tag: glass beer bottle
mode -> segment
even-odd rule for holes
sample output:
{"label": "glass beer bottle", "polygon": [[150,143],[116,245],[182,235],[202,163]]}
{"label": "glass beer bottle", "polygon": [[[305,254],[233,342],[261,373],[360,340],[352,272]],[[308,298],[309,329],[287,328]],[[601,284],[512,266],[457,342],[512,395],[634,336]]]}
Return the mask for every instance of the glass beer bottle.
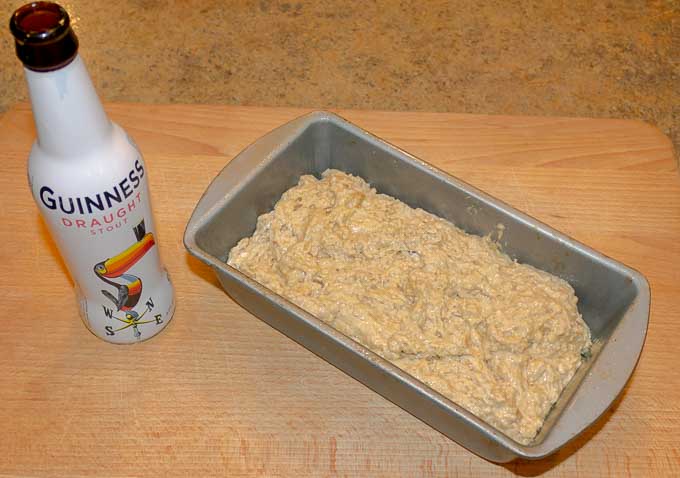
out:
{"label": "glass beer bottle", "polygon": [[132,343],[150,338],[165,328],[173,315],[175,306],[173,287],[160,259],[150,200],[146,167],[138,148],[122,128],[108,119],[78,52],[78,42],[66,11],[52,2],[34,2],[18,9],[10,19],[10,29],[15,38],[17,56],[23,62],[37,134],[28,160],[28,179],[32,194],[73,279],[82,319],[91,332],[106,341],[114,343]]}

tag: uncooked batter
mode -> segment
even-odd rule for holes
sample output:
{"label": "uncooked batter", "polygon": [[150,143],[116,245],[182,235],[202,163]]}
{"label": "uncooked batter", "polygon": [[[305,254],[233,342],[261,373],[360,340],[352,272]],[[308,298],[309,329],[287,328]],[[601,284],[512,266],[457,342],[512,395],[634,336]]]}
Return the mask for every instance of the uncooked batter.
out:
{"label": "uncooked batter", "polygon": [[590,332],[577,310],[577,299],[570,284],[548,273],[511,260],[491,239],[467,234],[449,222],[375,191],[364,180],[330,169],[320,179],[304,175],[297,186],[285,192],[273,211],[259,217],[253,237],[242,239],[230,252],[228,263],[390,361],[519,442],[527,444],[535,437],[551,407],[582,362],[591,344]]}

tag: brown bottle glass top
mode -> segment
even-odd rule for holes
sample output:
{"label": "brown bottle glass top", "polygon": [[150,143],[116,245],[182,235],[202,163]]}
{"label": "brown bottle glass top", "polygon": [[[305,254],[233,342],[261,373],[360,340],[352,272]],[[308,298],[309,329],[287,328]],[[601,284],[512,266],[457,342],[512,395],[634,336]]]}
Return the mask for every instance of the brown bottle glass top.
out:
{"label": "brown bottle glass top", "polygon": [[58,4],[50,2],[34,2],[23,6],[15,11],[10,20],[10,29],[15,39],[17,56],[27,68],[37,71],[51,71],[67,65],[75,58],[78,48],[78,40],[70,25],[70,19],[67,12]]}

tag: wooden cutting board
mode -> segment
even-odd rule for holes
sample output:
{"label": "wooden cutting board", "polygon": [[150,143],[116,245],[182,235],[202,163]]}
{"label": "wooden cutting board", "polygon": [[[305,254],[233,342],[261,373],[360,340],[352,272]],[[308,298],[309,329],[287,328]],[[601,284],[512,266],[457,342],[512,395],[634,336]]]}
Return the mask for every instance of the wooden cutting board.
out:
{"label": "wooden cutting board", "polygon": [[475,456],[243,311],[220,289],[211,271],[186,253],[182,244],[183,227],[205,187],[231,157],[263,134],[306,110],[215,106],[109,104],[106,109],[137,140],[147,160],[162,253],[178,292],[178,308],[172,323],[159,337],[135,346],[112,346],[90,335],[78,318],[71,283],[32,201],[26,181],[26,160],[34,133],[29,107],[21,104],[0,117],[0,263],[0,285],[3,316],[0,331],[0,476],[428,476],[612,476],[680,476],[680,179],[669,140],[649,125],[635,121],[344,111],[340,115],[612,257],[640,270],[652,284],[652,309],[648,337],[636,372],[612,411],[562,451],[542,461],[495,465]]}

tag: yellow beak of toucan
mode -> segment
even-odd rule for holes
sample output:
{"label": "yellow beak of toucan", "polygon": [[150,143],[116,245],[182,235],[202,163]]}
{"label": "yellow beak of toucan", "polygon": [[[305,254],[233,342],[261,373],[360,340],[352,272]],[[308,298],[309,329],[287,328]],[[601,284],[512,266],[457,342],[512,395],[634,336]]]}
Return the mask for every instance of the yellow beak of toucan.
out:
{"label": "yellow beak of toucan", "polygon": [[156,243],[152,233],[146,233],[142,239],[119,254],[102,262],[97,264],[94,269],[97,274],[104,277],[112,278],[118,277],[129,269],[144,256],[144,254]]}

